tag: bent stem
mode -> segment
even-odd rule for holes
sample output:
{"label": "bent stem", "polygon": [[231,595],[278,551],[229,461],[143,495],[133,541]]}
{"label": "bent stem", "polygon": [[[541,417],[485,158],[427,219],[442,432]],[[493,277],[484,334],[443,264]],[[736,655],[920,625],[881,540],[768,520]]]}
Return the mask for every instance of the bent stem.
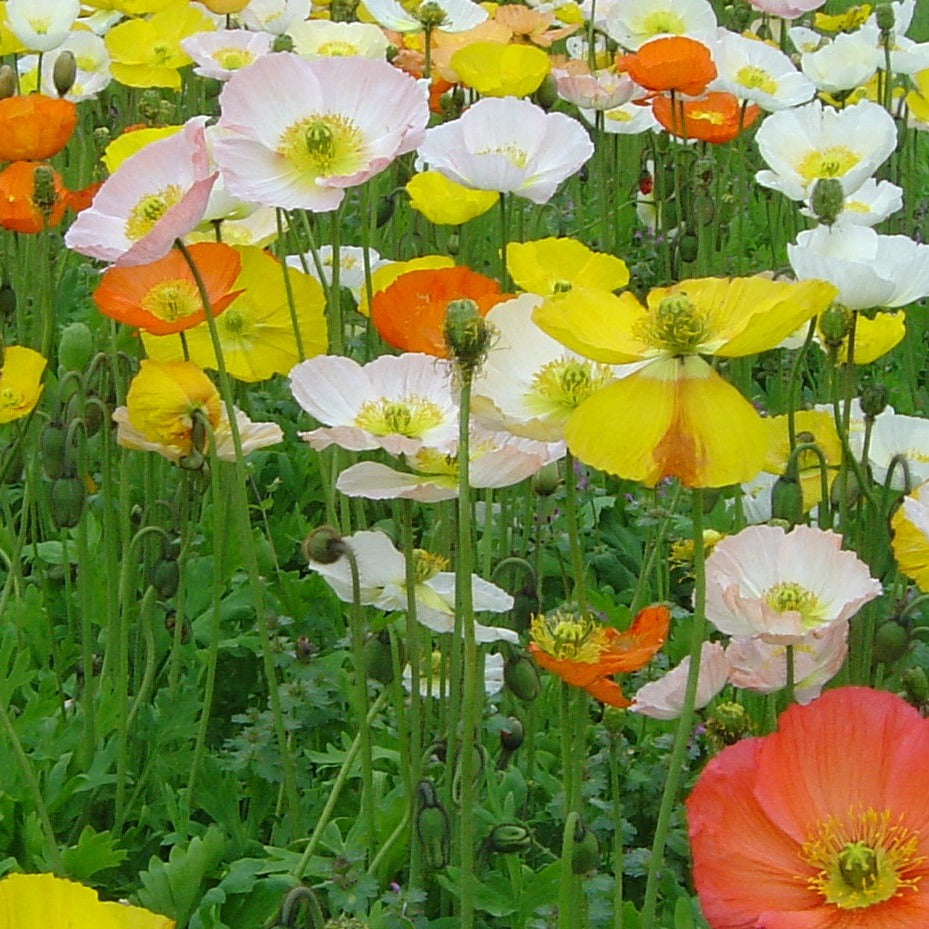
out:
{"label": "bent stem", "polygon": [[695,487],[692,491],[692,509],[694,552],[694,611],[691,631],[690,660],[684,700],[675,735],[669,763],[669,769],[662,796],[647,875],[645,896],[640,929],[657,929],[656,912],[658,887],[670,825],[671,817],[674,810],[692,728],[705,623],[706,585],[705,554],[703,532],[703,491]]}

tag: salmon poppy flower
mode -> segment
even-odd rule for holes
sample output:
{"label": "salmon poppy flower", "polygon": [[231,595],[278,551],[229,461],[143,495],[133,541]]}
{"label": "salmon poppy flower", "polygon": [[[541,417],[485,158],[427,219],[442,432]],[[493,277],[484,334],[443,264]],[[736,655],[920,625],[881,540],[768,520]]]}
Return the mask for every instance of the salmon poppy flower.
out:
{"label": "salmon poppy flower", "polygon": [[52,157],[68,143],[77,123],[77,108],[71,101],[35,94],[13,96],[0,100],[0,161],[39,161]]}
{"label": "salmon poppy flower", "polygon": [[667,36],[654,39],[641,46],[637,52],[621,56],[617,59],[617,67],[628,74],[637,84],[651,91],[664,92],[673,91],[694,96],[702,93],[709,82],[717,77],[717,70],[708,47],[699,41],[683,36]]}
{"label": "salmon poppy flower", "polygon": [[926,816],[925,785],[919,774],[929,763],[929,723],[911,706],[894,694],[858,687],[844,687],[828,692],[806,706],[792,706],[781,716],[778,731],[766,737],[746,739],[723,750],[704,770],[686,804],[693,859],[694,880],[704,915],[712,929],[802,929],[886,929],[929,925],[929,822]]}
{"label": "salmon poppy flower", "polygon": [[388,287],[374,295],[371,318],[384,341],[402,351],[421,352],[444,358],[450,356],[444,338],[444,327],[448,305],[454,300],[469,299],[475,302],[481,315],[486,315],[494,305],[513,296],[501,292],[498,283],[465,267],[455,267],[431,270],[412,271],[399,277]]}
{"label": "salmon poppy flower", "polygon": [[[180,251],[172,251],[162,259],[148,264],[125,267],[113,267],[106,271],[94,295],[94,300],[104,315],[156,335],[166,335],[188,329],[205,320],[206,314],[194,276]],[[220,243],[201,243],[191,246],[189,251],[204,281],[214,315],[221,313],[242,291],[230,291],[242,266],[240,256],[233,247]]]}
{"label": "salmon poppy flower", "polygon": [[[33,234],[41,232],[44,228],[57,226],[61,221],[68,206],[68,193],[64,187],[60,175],[49,167],[28,161],[19,161],[9,165],[0,173],[0,227],[22,233]],[[43,166],[49,173],[51,183],[47,213],[36,203],[36,170]]]}
{"label": "salmon poppy flower", "polygon": [[640,611],[628,630],[621,632],[594,619],[560,611],[535,617],[532,621],[530,651],[540,666],[562,678],[566,683],[584,689],[598,700],[616,707],[627,707],[632,703],[623,694],[618,684],[610,678],[615,674],[639,670],[651,660],[665,642],[670,624],[670,612],[665,606],[651,606]]}
{"label": "salmon poppy flower", "polygon": [[757,105],[743,105],[733,94],[716,91],[695,100],[676,100],[666,96],[657,96],[652,101],[653,114],[659,123],[672,135],[717,144],[728,142],[737,137],[741,131],[754,123],[762,111]]}

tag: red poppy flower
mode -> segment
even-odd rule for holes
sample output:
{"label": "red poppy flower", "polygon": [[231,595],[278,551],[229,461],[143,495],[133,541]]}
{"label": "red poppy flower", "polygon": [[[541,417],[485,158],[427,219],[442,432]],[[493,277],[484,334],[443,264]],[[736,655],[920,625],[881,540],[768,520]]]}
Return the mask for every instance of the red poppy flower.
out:
{"label": "red poppy flower", "polygon": [[653,113],[660,124],[673,135],[718,144],[730,141],[755,122],[761,111],[757,105],[744,106],[734,95],[724,92],[710,92],[700,99],[688,101],[657,95],[652,101]]}
{"label": "red poppy flower", "polygon": [[671,36],[654,39],[641,46],[637,52],[621,56],[617,59],[617,67],[622,71],[626,71],[635,82],[649,90],[663,92],[674,91],[689,95],[697,95],[703,92],[709,82],[716,78],[717,70],[708,47],[693,39],[682,36]]}
{"label": "red poppy flower", "polygon": [[[101,311],[107,316],[155,335],[167,335],[191,328],[204,320],[206,312],[189,266],[179,251],[173,250],[162,259],[147,264],[111,268],[105,273],[93,297]],[[189,251],[203,279],[214,315],[221,314],[242,291],[231,289],[241,269],[240,254],[231,246],[220,243],[200,243],[189,247]]]}
{"label": "red poppy flower", "polygon": [[77,110],[74,102],[37,94],[13,96],[0,100],[0,161],[40,161],[51,157],[66,145],[72,134],[77,123]]}
{"label": "red poppy flower", "polygon": [[807,706],[792,706],[781,716],[778,732],[766,737],[744,740],[724,750],[707,765],[687,802],[694,879],[704,914],[712,929],[894,929],[929,926],[929,822],[923,773],[929,766],[929,721],[894,694],[857,687],[831,690]]}
{"label": "red poppy flower", "polygon": [[[29,161],[17,161],[0,171],[0,226],[13,231],[30,234],[41,232],[46,226],[53,227],[59,224],[68,206],[68,191],[64,188],[60,175],[48,166]],[[50,193],[53,198],[47,218],[35,201],[35,173],[41,166],[50,172],[52,185]]]}
{"label": "red poppy flower", "polygon": [[556,674],[570,685],[580,687],[602,702],[618,707],[627,707],[632,703],[623,694],[618,684],[611,679],[612,675],[640,669],[652,659],[666,640],[670,621],[670,612],[665,606],[651,606],[639,612],[629,629],[623,632],[591,618],[558,612],[536,617],[532,620],[530,651],[540,666]]}
{"label": "red poppy flower", "polygon": [[421,352],[442,357],[450,356],[443,336],[448,303],[461,299],[469,299],[475,302],[481,315],[486,315],[492,307],[513,295],[501,293],[498,283],[465,267],[454,267],[437,269],[412,271],[402,275],[388,287],[374,294],[370,317],[385,342],[404,351]]}

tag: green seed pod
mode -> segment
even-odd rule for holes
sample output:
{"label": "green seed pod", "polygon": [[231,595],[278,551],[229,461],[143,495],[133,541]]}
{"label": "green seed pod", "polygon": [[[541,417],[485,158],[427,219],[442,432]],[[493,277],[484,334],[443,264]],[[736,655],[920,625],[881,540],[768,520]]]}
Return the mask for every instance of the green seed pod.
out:
{"label": "green seed pod", "polygon": [[813,185],[810,198],[810,207],[817,218],[822,224],[832,226],[844,208],[845,196],[841,182],[836,178],[819,178]]}
{"label": "green seed pod", "polygon": [[873,381],[863,386],[860,396],[860,404],[863,414],[867,417],[873,419],[880,415],[887,406],[889,396],[887,388],[881,383]]}
{"label": "green seed pod", "polygon": [[425,779],[417,786],[417,800],[419,808],[415,820],[416,834],[421,846],[424,866],[430,870],[440,870],[446,867],[450,860],[450,825],[448,815],[439,801],[435,786],[431,780]]}
{"label": "green seed pod", "polygon": [[53,480],[61,477],[65,471],[67,455],[67,434],[65,429],[61,424],[49,423],[43,428],[40,438],[40,455],[45,474]]}
{"label": "green seed pod", "polygon": [[893,33],[895,22],[895,13],[892,4],[888,3],[882,3],[877,6],[875,10],[875,16],[878,27],[884,35],[889,36]]}
{"label": "green seed pod", "polygon": [[491,343],[492,329],[480,313],[478,305],[472,299],[465,298],[449,302],[444,327],[444,340],[454,358],[463,371],[474,372],[481,364]]}
{"label": "green seed pod", "polygon": [[890,620],[880,625],[876,631],[873,644],[872,654],[877,661],[886,664],[891,664],[897,661],[906,653],[909,642],[909,637],[906,629],[896,621]]}
{"label": "green seed pod", "polygon": [[744,707],[737,703],[724,701],[717,704],[707,721],[706,726],[707,735],[711,743],[719,748],[734,744],[749,734],[752,729],[752,723]]}
{"label": "green seed pod", "polygon": [[487,846],[494,852],[504,854],[517,854],[528,850],[532,844],[532,835],[528,828],[520,823],[505,823],[495,826],[488,837]]}
{"label": "green seed pod", "polygon": [[837,348],[848,335],[851,329],[852,319],[851,311],[843,305],[838,303],[834,303],[821,314],[819,324],[827,348]]}
{"label": "green seed pod", "polygon": [[571,860],[571,868],[573,873],[577,875],[587,874],[596,869],[599,859],[600,852],[599,843],[594,833],[578,821],[574,837],[574,845]]}
{"label": "green seed pod", "polygon": [[60,367],[66,371],[81,371],[87,366],[93,356],[93,340],[90,328],[84,322],[74,322],[64,328],[59,341],[58,356]]}
{"label": "green seed pod", "polygon": [[72,528],[79,522],[83,509],[86,493],[84,482],[80,477],[60,477],[53,481],[50,490],[50,509],[52,518],[57,528]]}
{"label": "green seed pod", "polygon": [[540,678],[537,666],[529,657],[523,654],[517,654],[510,657],[507,661],[504,668],[504,680],[507,687],[516,697],[524,702],[530,702],[536,699],[539,695],[541,688]]}

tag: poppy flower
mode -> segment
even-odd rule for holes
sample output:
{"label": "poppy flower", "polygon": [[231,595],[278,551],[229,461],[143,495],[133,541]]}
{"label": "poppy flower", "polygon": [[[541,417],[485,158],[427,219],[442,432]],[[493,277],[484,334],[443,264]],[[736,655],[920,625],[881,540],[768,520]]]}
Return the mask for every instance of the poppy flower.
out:
{"label": "poppy flower", "polygon": [[403,351],[424,353],[444,358],[450,356],[444,338],[444,327],[448,305],[454,300],[469,299],[475,302],[481,315],[486,315],[493,306],[512,296],[501,292],[498,283],[465,267],[455,267],[443,269],[412,271],[397,278],[390,286],[374,295],[371,318],[384,341]]}
{"label": "poppy flower", "polygon": [[77,123],[77,108],[71,101],[36,94],[11,96],[0,100],[0,161],[40,161],[51,157],[63,148],[71,137]]}
{"label": "poppy flower", "polygon": [[140,907],[99,900],[97,892],[91,888],[50,874],[26,874],[17,873],[7,875],[0,883],[0,925],[15,925],[21,929],[37,929],[51,925],[64,929],[93,926],[97,929],[173,929],[175,921]]}
{"label": "poppy flower", "polygon": [[455,52],[451,58],[451,66],[464,84],[486,97],[527,97],[537,90],[551,70],[550,58],[546,52],[532,45],[508,44],[486,41],[471,43]]}
{"label": "poppy flower", "polygon": [[[629,710],[657,719],[668,720],[679,718],[683,709],[690,664],[690,656],[686,656],[679,664],[659,678],[644,685],[636,692]],[[714,642],[704,642],[701,651],[697,689],[694,705],[695,709],[702,709],[721,691],[728,681],[729,667],[723,646]]]}
{"label": "poppy flower", "polygon": [[9,345],[0,354],[0,425],[22,418],[34,409],[42,393],[41,378],[47,364],[46,360],[40,353],[23,346]]}
{"label": "poppy flower", "polygon": [[[21,233],[34,234],[60,223],[68,206],[68,195],[59,174],[48,166],[28,161],[19,161],[8,165],[0,174],[0,227]],[[36,203],[36,170],[41,167],[46,170],[51,182],[46,194],[48,199],[46,212]]]}
{"label": "poppy flower", "polygon": [[925,815],[925,782],[919,775],[929,764],[929,724],[916,709],[894,694],[858,687],[844,687],[826,693],[807,706],[792,706],[781,716],[778,731],[766,737],[743,740],[723,750],[704,770],[687,802],[687,818],[693,856],[693,876],[703,912],[712,929],[780,928],[786,929],[883,929],[929,925],[929,821]]}
{"label": "poppy flower", "polygon": [[717,70],[708,47],[697,40],[684,36],[666,36],[651,40],[640,47],[636,53],[620,56],[617,60],[617,67],[626,72],[637,84],[651,91],[664,92],[673,91],[693,96],[701,94],[709,82],[717,77]]}
{"label": "poppy flower", "polygon": [[627,707],[631,704],[611,675],[639,670],[651,660],[665,642],[670,624],[670,612],[666,606],[651,606],[640,611],[628,630],[622,632],[595,619],[559,611],[534,617],[532,621],[530,651],[540,666],[562,678],[568,684],[582,688],[598,700],[616,707]]}
{"label": "poppy flower", "polygon": [[472,189],[459,184],[436,171],[424,171],[413,176],[407,184],[405,189],[410,198],[410,205],[433,223],[443,225],[460,225],[485,213],[498,203],[498,194],[492,191]]}
{"label": "poppy flower", "polygon": [[902,503],[893,516],[891,524],[893,531],[892,548],[900,571],[915,582],[921,591],[929,593],[929,481],[921,484],[903,499]]}
{"label": "poppy flower", "polygon": [[637,50],[646,43],[660,36],[700,35],[714,33],[717,28],[717,18],[712,6],[707,0],[636,0],[636,3],[617,3],[609,5],[605,17],[606,33],[623,48]]}
{"label": "poppy flower", "polygon": [[664,96],[656,96],[652,101],[653,114],[660,124],[672,135],[717,144],[728,142],[737,137],[742,130],[753,124],[762,111],[754,104],[744,106],[735,95],[715,90],[696,100],[682,100]]}
{"label": "poppy flower", "polygon": [[[101,282],[94,294],[94,299],[103,314],[119,321],[157,335],[165,335],[188,329],[205,320],[206,314],[194,276],[180,251],[172,251],[162,259],[146,264],[127,267],[114,267],[105,272]],[[203,278],[214,315],[221,313],[242,291],[230,292],[241,266],[239,254],[230,246],[220,243],[200,243],[190,247],[190,254]]]}

